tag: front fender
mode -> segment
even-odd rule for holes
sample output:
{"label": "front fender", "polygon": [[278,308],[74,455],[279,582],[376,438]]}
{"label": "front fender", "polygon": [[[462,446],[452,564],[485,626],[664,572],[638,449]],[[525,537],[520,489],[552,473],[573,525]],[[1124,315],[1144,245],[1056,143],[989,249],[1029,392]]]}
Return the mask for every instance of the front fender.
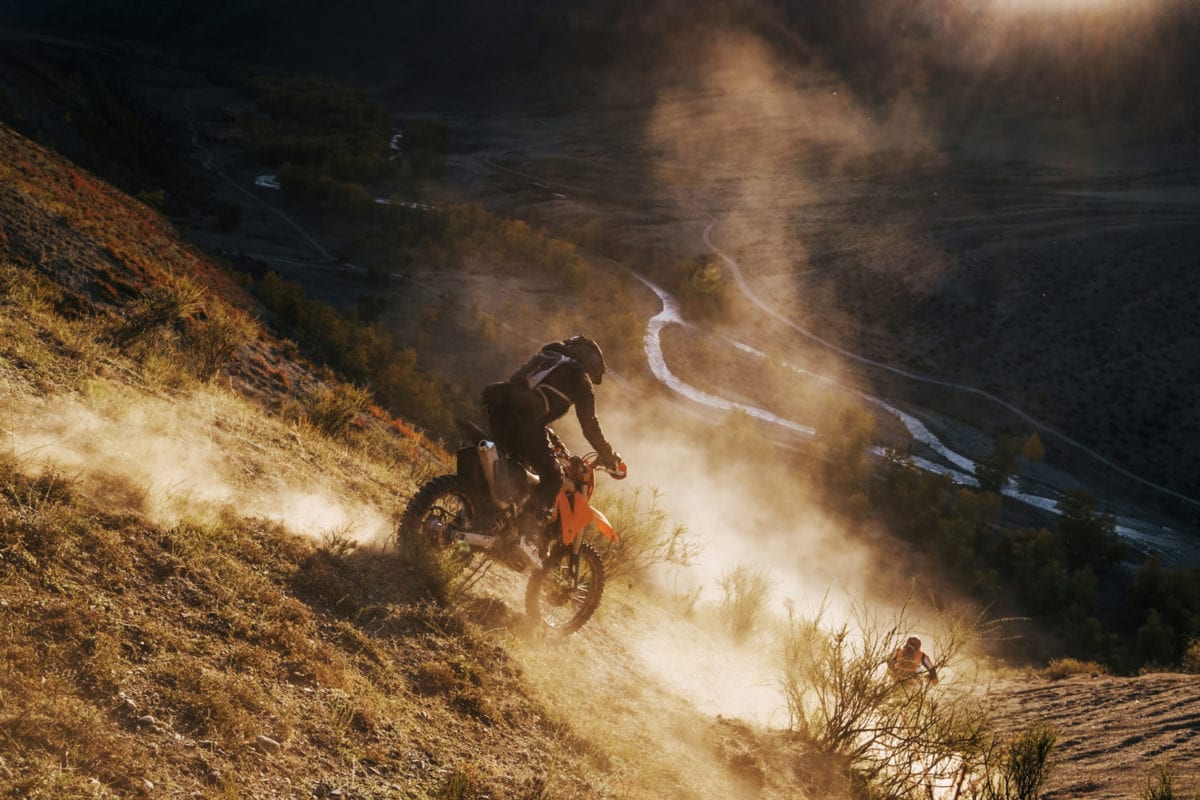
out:
{"label": "front fender", "polygon": [[583,494],[564,490],[558,496],[556,502],[556,508],[561,530],[563,544],[570,545],[578,535],[592,520],[595,513]]}
{"label": "front fender", "polygon": [[596,509],[592,509],[593,521],[602,534],[611,540],[615,542],[619,541],[619,536],[610,522],[602,512]]}

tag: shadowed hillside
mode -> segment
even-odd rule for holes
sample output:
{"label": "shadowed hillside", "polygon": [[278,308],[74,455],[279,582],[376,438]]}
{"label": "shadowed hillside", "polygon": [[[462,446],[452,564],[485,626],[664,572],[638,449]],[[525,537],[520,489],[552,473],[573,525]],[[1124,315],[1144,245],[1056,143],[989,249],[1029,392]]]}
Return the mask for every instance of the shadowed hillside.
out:
{"label": "shadowed hillside", "polygon": [[1040,14],[1014,1],[922,3],[885,0],[816,3],[779,0],[692,3],[513,0],[502,3],[461,0],[424,7],[368,0],[335,9],[317,2],[257,1],[204,3],[182,0],[160,3],[148,15],[138,2],[52,0],[9,3],[8,21],[74,34],[101,35],[165,45],[198,55],[337,72],[375,83],[393,82],[421,95],[452,88],[476,95],[505,86],[519,96],[534,97],[549,90],[555,98],[574,104],[603,85],[614,87],[630,77],[664,72],[684,81],[695,74],[694,59],[717,32],[737,29],[755,32],[796,68],[821,64],[833,68],[873,102],[886,103],[900,93],[939,105],[949,125],[968,124],[982,111],[1020,107],[1033,114],[1076,114],[1131,123],[1136,128],[1196,129],[1200,103],[1196,96],[1200,13],[1188,0],[1101,4],[1092,10],[1050,5]]}

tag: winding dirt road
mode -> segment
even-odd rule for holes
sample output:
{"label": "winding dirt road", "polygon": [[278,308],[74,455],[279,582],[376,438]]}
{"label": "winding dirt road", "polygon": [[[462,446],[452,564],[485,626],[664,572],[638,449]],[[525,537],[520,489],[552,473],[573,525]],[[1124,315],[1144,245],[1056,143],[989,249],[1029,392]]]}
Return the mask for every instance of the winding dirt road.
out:
{"label": "winding dirt road", "polygon": [[710,220],[703,233],[704,242],[729,268],[739,289],[748,300],[766,315],[811,340],[850,360],[886,371],[923,384],[960,391],[982,398],[1003,408],[1043,433],[1069,445],[1123,476],[1171,497],[1199,506],[1200,500],[1173,490],[1131,472],[1074,438],[1042,422],[1004,399],[977,387],[931,377],[900,368],[845,349],[805,328],[785,316],[759,298],[748,285],[736,260],[722,251],[712,242],[711,235],[719,220],[711,215],[706,215]]}

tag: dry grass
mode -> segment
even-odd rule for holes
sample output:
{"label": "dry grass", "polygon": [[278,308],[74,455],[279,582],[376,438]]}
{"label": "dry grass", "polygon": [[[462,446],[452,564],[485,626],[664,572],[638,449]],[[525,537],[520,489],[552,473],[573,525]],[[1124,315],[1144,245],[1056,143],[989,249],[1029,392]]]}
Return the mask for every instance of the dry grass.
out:
{"label": "dry grass", "polygon": [[1076,675],[1084,675],[1092,677],[1097,677],[1109,674],[1108,668],[1096,662],[1090,661],[1083,661],[1072,658],[1052,659],[1040,673],[1042,677],[1048,680],[1059,680]]}
{"label": "dry grass", "polygon": [[[123,795],[140,791],[145,779],[171,794],[214,785],[211,773],[235,779],[230,791],[288,797],[298,781],[306,793],[325,779],[337,785],[352,773],[360,796],[387,796],[396,782],[429,795],[473,787],[492,796],[537,797],[550,772],[571,776],[566,797],[597,797],[570,750],[540,721],[546,714],[521,688],[521,676],[500,650],[472,633],[456,615],[425,603],[420,576],[393,554],[346,545],[344,537],[330,536],[322,544],[291,534],[279,525],[226,513],[215,523],[156,526],[137,513],[112,513],[74,495],[77,484],[54,474],[30,475],[15,458],[0,463],[0,598],[0,666],[12,677],[0,691],[0,731],[8,773],[0,774],[1,787],[22,797],[84,797],[98,787]],[[282,745],[267,754],[258,743],[263,735]],[[469,784],[448,781],[457,773],[475,775]],[[526,750],[543,754],[536,763],[526,763]],[[376,766],[370,772],[352,767],[366,761]],[[406,756],[416,746],[424,759]]]}

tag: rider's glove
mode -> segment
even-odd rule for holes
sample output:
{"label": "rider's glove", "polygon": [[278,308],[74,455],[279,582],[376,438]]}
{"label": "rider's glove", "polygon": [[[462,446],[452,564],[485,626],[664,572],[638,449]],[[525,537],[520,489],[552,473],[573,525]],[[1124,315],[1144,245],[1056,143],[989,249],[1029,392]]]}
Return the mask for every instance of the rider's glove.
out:
{"label": "rider's glove", "polygon": [[612,451],[605,463],[605,466],[613,470],[619,470],[622,460],[619,454],[614,451]]}

